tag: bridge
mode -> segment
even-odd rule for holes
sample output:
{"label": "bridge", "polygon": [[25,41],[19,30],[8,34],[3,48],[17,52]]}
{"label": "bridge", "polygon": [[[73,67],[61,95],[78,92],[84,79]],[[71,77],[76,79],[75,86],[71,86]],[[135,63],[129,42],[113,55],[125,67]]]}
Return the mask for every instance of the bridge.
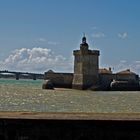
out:
{"label": "bridge", "polygon": [[[16,78],[16,80],[19,80],[22,76],[25,80],[26,78],[29,79],[34,79],[32,80],[40,79],[44,79],[44,74],[33,73],[25,72],[19,72],[13,71],[4,70],[0,71],[0,78],[3,78],[5,74],[6,75],[9,75],[9,76],[9,77],[14,77],[13,76]],[[12,74],[10,75],[9,74]],[[11,75],[14,75],[12,76]]]}

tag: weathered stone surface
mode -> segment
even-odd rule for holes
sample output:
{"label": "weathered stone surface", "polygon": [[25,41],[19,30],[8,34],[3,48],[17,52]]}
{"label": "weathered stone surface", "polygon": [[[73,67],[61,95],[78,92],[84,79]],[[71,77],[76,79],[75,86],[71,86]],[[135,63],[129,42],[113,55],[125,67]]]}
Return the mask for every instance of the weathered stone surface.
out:
{"label": "weathered stone surface", "polygon": [[53,82],[52,84],[51,80],[44,80],[44,82],[42,86],[42,89],[54,89]]}
{"label": "weathered stone surface", "polygon": [[61,88],[71,88],[72,86],[73,74],[71,73],[58,73],[47,71],[49,72],[45,72],[45,76],[44,79],[47,80],[48,79],[52,81],[54,87]]}
{"label": "weathered stone surface", "polygon": [[112,90],[116,90],[125,91],[129,91],[127,90],[131,91],[140,90],[140,88],[139,84],[133,83],[130,81],[131,82],[127,81],[113,81],[113,83],[112,81],[110,85],[111,89]]}
{"label": "weathered stone surface", "polygon": [[80,50],[75,50],[73,53],[75,58],[74,61],[74,74],[72,86],[75,89],[87,89],[91,87],[92,86],[98,85],[99,77],[98,78],[99,62],[98,58],[99,56],[99,51],[97,50],[89,50],[88,47],[88,43],[87,45],[86,40],[85,36],[82,40],[82,43],[80,45]]}
{"label": "weathered stone surface", "polygon": [[[138,75],[130,71],[130,69],[116,73],[112,73],[111,68],[107,69],[105,68],[99,69],[99,59],[100,51],[98,50],[90,50],[87,41],[86,43],[86,38],[85,35],[82,39],[82,43],[80,45],[80,50],[75,50],[73,51],[74,59],[74,73],[56,73],[51,70],[45,73],[44,80],[48,79],[52,81],[54,87],[61,88],[68,88],[79,89],[83,90],[83,89],[102,90],[109,90],[113,89],[110,86],[110,85],[113,80],[122,81],[127,81],[132,84],[127,84],[122,88],[125,88],[125,90],[128,90],[130,86],[134,88],[132,88],[130,89],[140,90],[139,77]],[[114,86],[119,90],[122,83],[120,83],[119,86]]]}

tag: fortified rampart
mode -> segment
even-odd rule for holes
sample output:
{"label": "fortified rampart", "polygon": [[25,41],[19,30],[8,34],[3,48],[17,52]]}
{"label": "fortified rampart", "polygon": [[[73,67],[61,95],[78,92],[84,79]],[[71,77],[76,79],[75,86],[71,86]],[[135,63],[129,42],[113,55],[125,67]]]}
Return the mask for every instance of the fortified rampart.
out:
{"label": "fortified rampart", "polygon": [[[139,76],[136,74],[130,71],[130,69],[116,73],[112,73],[111,68],[107,69],[106,68],[102,69],[99,68],[99,57],[100,53],[99,50],[90,50],[88,45],[86,41],[86,37],[85,36],[82,38],[82,42],[80,45],[80,50],[75,50],[73,51],[74,59],[74,73],[56,73],[52,71],[45,72],[45,76],[44,78],[45,80],[49,80],[50,81],[45,83],[48,84],[49,83],[55,87],[68,88],[79,89],[83,89],[102,90],[128,90],[140,90],[139,80]],[[47,86],[43,85],[44,89],[45,87],[49,87],[49,85]]]}
{"label": "fortified rampart", "polygon": [[103,90],[111,90],[109,89],[116,90],[138,90],[140,89],[139,84],[139,76],[136,74],[132,72],[128,69],[127,70],[116,73],[115,74],[111,72],[108,71],[110,70],[105,69],[104,73],[103,71],[102,73],[99,69],[99,79],[100,83],[99,81],[100,89]]}
{"label": "fortified rampart", "polygon": [[56,73],[52,71],[49,71],[45,73],[45,77],[44,78],[45,80],[48,79],[51,81],[54,87],[65,88],[72,88],[72,86],[73,74],[71,73]]}
{"label": "fortified rampart", "polygon": [[115,79],[116,78],[116,74],[111,74],[105,73],[107,74],[103,73],[100,73],[99,76],[99,81],[100,89],[103,90],[110,90],[110,85],[114,78]]}

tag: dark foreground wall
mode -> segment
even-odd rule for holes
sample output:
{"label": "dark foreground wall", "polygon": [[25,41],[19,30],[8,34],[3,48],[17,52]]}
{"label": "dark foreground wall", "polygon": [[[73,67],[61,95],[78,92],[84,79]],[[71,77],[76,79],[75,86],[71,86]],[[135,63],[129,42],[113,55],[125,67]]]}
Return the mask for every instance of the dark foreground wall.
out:
{"label": "dark foreground wall", "polygon": [[0,119],[0,140],[105,140],[103,139],[112,140],[139,140],[140,138],[140,121],[106,121],[97,120],[99,121],[93,120],[38,120],[8,119]]}

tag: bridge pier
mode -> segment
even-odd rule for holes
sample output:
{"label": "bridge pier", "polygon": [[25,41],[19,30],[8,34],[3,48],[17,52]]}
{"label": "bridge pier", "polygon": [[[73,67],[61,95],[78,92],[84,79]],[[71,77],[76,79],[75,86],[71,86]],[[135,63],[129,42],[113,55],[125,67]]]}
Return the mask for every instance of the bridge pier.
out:
{"label": "bridge pier", "polygon": [[34,81],[35,79],[36,81],[36,75],[34,74],[32,76]]}
{"label": "bridge pier", "polygon": [[19,75],[21,74],[17,73],[16,74],[16,80],[19,80]]}
{"label": "bridge pier", "polygon": [[[16,80],[19,80],[19,78],[28,79],[34,79],[32,80],[40,79],[44,79],[44,74],[31,73],[25,72],[19,72],[13,71],[3,70],[5,71],[0,71],[0,78],[6,78],[4,77],[8,78],[15,77]],[[12,74],[10,75],[5,75],[7,74]]]}

